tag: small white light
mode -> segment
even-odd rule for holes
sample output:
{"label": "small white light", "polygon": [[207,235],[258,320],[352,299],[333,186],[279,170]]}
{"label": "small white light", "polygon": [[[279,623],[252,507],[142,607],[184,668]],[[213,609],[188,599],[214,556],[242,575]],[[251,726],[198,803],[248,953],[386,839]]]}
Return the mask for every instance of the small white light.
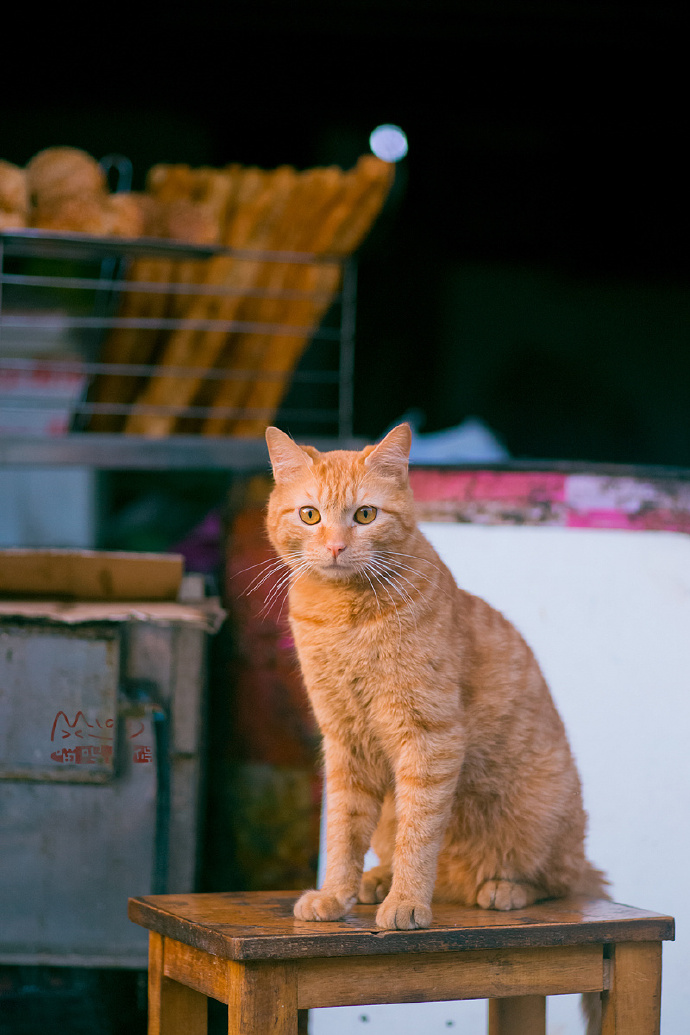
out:
{"label": "small white light", "polygon": [[385,161],[394,163],[404,158],[408,151],[408,143],[406,135],[400,127],[392,124],[384,124],[373,130],[369,139],[371,150],[376,156]]}

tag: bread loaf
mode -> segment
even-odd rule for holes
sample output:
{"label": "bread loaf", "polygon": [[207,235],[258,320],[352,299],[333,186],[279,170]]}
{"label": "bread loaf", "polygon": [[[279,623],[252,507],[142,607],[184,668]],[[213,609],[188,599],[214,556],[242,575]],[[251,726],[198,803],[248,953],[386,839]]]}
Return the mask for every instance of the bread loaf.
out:
{"label": "bread loaf", "polygon": [[25,171],[12,163],[0,160],[0,229],[20,228],[27,225],[28,213],[28,193],[26,175]]}
{"label": "bread loaf", "polygon": [[29,162],[26,168],[28,188],[32,202],[41,205],[68,198],[102,195],[106,192],[106,178],[102,168],[95,159],[84,151],[74,147],[50,147],[36,154]]}
{"label": "bread loaf", "polygon": [[[0,161],[0,229],[28,227],[106,237],[161,238],[197,245],[225,247],[208,259],[136,258],[129,266],[118,315],[130,325],[113,328],[103,344],[100,358],[107,368],[90,387],[88,398],[105,412],[92,414],[90,429],[163,436],[182,430],[218,434],[258,435],[281,403],[301,355],[338,291],[341,261],[357,248],[379,212],[393,179],[393,167],[373,156],[364,156],[349,173],[335,167],[298,171],[288,165],[269,171],[233,164],[223,169],[157,164],[148,173],[145,191],[110,193],[104,171],[92,155],[75,147],[48,147],[34,156],[25,169]],[[187,415],[190,406],[219,411],[202,421]],[[108,364],[136,365],[136,374],[107,371]],[[288,253],[306,253],[318,261],[290,262]],[[287,253],[285,259],[260,253]]]}

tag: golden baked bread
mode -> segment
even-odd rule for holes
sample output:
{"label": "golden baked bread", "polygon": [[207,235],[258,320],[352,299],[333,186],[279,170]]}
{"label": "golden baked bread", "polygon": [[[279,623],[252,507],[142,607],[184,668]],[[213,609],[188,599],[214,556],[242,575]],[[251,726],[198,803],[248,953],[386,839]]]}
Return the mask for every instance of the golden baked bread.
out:
{"label": "golden baked bread", "polygon": [[26,217],[28,206],[28,196],[26,175],[24,170],[12,163],[0,160],[0,212],[21,214]]}
{"label": "golden baked bread", "polygon": [[49,147],[37,153],[23,170],[7,162],[0,162],[0,228],[29,226],[59,232],[63,231],[104,236],[165,238],[203,245],[218,244],[227,199],[226,176],[217,169],[195,170],[186,165],[154,166],[148,174],[146,192],[109,193],[105,173],[97,161],[83,150],[72,147]]}
{"label": "golden baked bread", "polygon": [[197,244],[215,244],[219,242],[229,195],[228,181],[221,171],[213,169],[193,169],[187,165],[167,165],[159,164],[149,170],[146,180],[146,193],[160,203],[158,231],[156,235]]}
{"label": "golden baked bread", "polygon": [[0,208],[0,230],[19,229],[27,227],[27,220],[25,214],[17,211],[7,211]]}
{"label": "golden baked bread", "polygon": [[106,196],[102,203],[108,224],[106,233],[121,237],[136,238],[143,235],[145,222],[142,208],[134,195],[128,192],[121,192]]}
{"label": "golden baked bread", "polygon": [[111,232],[112,219],[105,204],[107,199],[99,196],[86,194],[88,195],[63,198],[42,202],[32,208],[31,215],[31,226],[45,230],[64,231],[102,236]]}
{"label": "golden baked bread", "polygon": [[146,181],[146,189],[148,193],[163,202],[169,202],[183,198],[193,200],[199,191],[199,182],[198,171],[185,164],[171,165],[159,164],[151,168],[147,174]]}
{"label": "golden baked bread", "polygon": [[95,159],[84,151],[73,147],[50,147],[40,152],[31,159],[26,168],[28,187],[31,199],[39,205],[64,199],[106,193],[106,177],[104,171]]}
{"label": "golden baked bread", "polygon": [[195,244],[206,245],[217,244],[221,227],[204,205],[183,199],[168,202],[163,208],[163,236],[175,240],[179,240]]}
{"label": "golden baked bread", "polygon": [[[76,147],[50,147],[33,156],[25,171],[0,161],[0,230],[29,226],[53,232],[69,232],[99,237],[160,238],[199,246],[221,245],[211,258],[144,255],[131,262],[120,301],[124,325],[113,327],[103,345],[103,363],[156,365],[151,377],[111,372],[99,375],[89,389],[90,402],[108,404],[89,421],[91,430],[130,432],[158,437],[177,431],[201,431],[206,434],[258,435],[283,399],[300,358],[339,289],[341,273],[339,262],[357,249],[383,205],[393,179],[393,167],[369,154],[347,173],[337,167],[299,171],[287,164],[270,171],[233,164],[223,169],[157,164],[147,174],[145,191],[110,193],[105,172],[93,157]],[[261,252],[303,252],[316,261],[289,262],[286,256],[259,257]],[[186,414],[188,406],[210,410],[205,420]],[[227,370],[228,380],[205,376],[205,371]]]}
{"label": "golden baked bread", "polygon": [[[165,201],[146,193],[133,192],[111,195],[108,200],[118,208],[132,206],[139,226],[138,236],[172,239],[200,245],[217,243],[220,231],[219,225],[205,205],[183,198]],[[111,233],[126,236],[119,228],[119,222]]]}
{"label": "golden baked bread", "polygon": [[145,237],[163,237],[163,225],[162,206],[157,199],[144,192],[130,192],[126,195],[137,208],[141,225],[141,235]]}

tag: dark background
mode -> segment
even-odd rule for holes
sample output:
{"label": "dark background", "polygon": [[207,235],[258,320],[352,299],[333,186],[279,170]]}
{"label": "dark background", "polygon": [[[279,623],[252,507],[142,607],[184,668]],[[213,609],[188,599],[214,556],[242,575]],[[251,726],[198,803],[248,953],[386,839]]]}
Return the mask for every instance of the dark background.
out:
{"label": "dark background", "polygon": [[345,6],[299,0],[288,5],[271,2],[115,12],[94,18],[61,14],[22,31],[29,44],[4,58],[0,157],[23,164],[40,148],[59,143],[83,147],[98,157],[113,150],[130,156],[139,188],[149,167],[158,161],[198,164],[353,164],[377,124],[390,121],[403,126],[411,143],[391,197],[361,255],[356,364],[355,432],[375,437],[413,405],[426,413],[426,431],[457,424],[470,414],[485,418],[516,457],[690,465],[690,440],[685,403],[690,372],[690,296],[688,292],[687,49],[686,4],[658,2],[449,2],[445,0],[353,0]]}

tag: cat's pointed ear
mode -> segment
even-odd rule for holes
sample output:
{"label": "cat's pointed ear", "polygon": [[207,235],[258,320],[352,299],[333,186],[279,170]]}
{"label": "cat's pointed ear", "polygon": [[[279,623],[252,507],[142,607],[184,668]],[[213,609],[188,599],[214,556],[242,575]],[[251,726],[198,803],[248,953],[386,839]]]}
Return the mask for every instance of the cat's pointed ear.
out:
{"label": "cat's pointed ear", "polygon": [[285,433],[275,427],[268,427],[266,431],[266,440],[274,476],[276,482],[289,480],[305,472],[305,468],[309,470],[313,467],[314,460]]}
{"label": "cat's pointed ear", "polygon": [[410,426],[405,423],[394,428],[375,446],[369,447],[364,462],[367,467],[378,469],[383,474],[403,480],[407,478],[409,459],[412,437]]}

